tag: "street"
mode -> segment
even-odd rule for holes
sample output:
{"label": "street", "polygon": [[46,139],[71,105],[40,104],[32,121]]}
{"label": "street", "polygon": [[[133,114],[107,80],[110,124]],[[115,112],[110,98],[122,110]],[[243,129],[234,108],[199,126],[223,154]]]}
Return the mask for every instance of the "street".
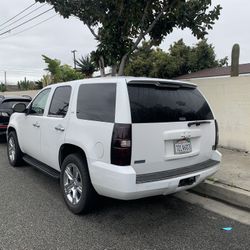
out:
{"label": "street", "polygon": [[[14,168],[9,165],[6,154],[6,143],[0,142],[0,186],[1,192],[0,215],[0,249],[130,249],[245,249],[249,249],[250,243],[250,226],[248,226],[206,210],[196,205],[182,201],[173,196],[156,197],[133,201],[121,201],[105,198],[100,198],[98,207],[90,214],[83,216],[77,216],[69,212],[62,198],[58,182],[29,166]],[[233,227],[232,231],[223,231],[223,227]]]}

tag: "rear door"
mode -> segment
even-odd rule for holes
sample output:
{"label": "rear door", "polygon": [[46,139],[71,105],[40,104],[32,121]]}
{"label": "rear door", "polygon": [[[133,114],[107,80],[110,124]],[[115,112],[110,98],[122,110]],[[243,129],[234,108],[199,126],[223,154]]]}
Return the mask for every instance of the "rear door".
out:
{"label": "rear door", "polygon": [[128,91],[131,109],[132,127],[132,156],[131,163],[138,174],[142,174],[181,168],[207,161],[211,158],[212,150],[215,140],[215,126],[212,112],[208,104],[202,95],[195,86],[191,85],[165,82],[130,82],[128,85]]}

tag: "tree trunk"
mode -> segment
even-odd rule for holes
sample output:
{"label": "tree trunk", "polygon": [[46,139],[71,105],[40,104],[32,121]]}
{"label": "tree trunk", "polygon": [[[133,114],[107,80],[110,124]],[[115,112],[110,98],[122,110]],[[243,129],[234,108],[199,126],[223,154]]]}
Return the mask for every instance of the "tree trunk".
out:
{"label": "tree trunk", "polygon": [[128,53],[124,55],[122,59],[119,67],[118,76],[123,76],[124,74],[125,67],[128,57]]}
{"label": "tree trunk", "polygon": [[99,65],[101,77],[105,77],[105,67],[104,58],[101,56],[99,60]]}
{"label": "tree trunk", "polygon": [[112,69],[111,74],[112,76],[116,76],[117,74],[117,65],[112,65]]}

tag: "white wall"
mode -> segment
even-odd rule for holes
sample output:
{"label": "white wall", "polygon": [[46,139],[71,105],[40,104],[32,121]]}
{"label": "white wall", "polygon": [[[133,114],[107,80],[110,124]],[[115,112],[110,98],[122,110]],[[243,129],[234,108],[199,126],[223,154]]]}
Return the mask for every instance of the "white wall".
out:
{"label": "white wall", "polygon": [[32,98],[39,92],[36,90],[31,90],[27,91],[15,91],[7,92],[9,91],[5,92],[0,92],[0,95],[11,96],[17,96],[28,95],[32,97]]}
{"label": "white wall", "polygon": [[240,77],[214,78],[201,79],[197,80],[193,79],[190,81],[198,85],[199,89],[204,93],[209,102],[212,107],[219,124],[220,140],[220,145],[230,148],[234,148],[246,151],[250,151],[250,76],[242,76]]}

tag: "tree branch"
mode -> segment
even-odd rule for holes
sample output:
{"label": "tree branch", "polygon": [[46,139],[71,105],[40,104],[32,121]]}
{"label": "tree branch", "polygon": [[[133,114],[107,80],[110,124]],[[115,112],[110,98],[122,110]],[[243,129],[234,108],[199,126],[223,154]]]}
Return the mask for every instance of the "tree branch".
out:
{"label": "tree branch", "polygon": [[146,35],[150,32],[152,31],[152,30],[155,26],[159,20],[162,16],[165,11],[166,11],[167,7],[166,5],[165,9],[164,7],[161,12],[157,15],[155,19],[144,33],[142,29],[140,33],[140,34],[136,41],[135,41],[134,45],[130,51],[129,50],[128,54],[132,53],[135,49],[137,49],[138,46],[145,35]]}
{"label": "tree branch", "polygon": [[[120,76],[124,74],[124,70],[126,62],[128,57],[134,50],[138,48],[138,46],[145,35],[147,35],[155,26],[159,20],[162,16],[165,11],[166,11],[168,6],[165,6],[161,11],[156,17],[154,21],[149,25],[148,29],[144,32],[143,31],[143,27],[141,27],[141,31],[139,37],[138,37],[130,51],[127,52],[123,57],[121,61],[118,73],[119,77]],[[142,19],[143,23],[144,22],[146,17],[147,12],[146,8],[150,5],[148,4],[147,5],[145,8],[144,13]],[[151,1],[147,2],[149,3]],[[152,45],[152,42],[151,43]]]}
{"label": "tree branch", "polygon": [[147,4],[144,10],[144,12],[140,23],[141,31],[142,31],[144,24],[147,14],[149,6],[151,3],[151,1],[147,1]]}
{"label": "tree branch", "polygon": [[98,40],[99,40],[99,37],[94,31],[88,23],[87,26],[94,37]]}

